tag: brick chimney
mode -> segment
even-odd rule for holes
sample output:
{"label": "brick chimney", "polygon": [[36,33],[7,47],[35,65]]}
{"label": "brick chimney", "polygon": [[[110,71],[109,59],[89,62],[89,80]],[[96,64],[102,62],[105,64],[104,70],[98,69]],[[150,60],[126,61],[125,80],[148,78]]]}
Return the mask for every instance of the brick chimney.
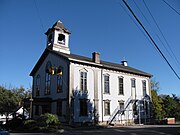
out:
{"label": "brick chimney", "polygon": [[92,58],[93,62],[98,63],[99,65],[100,61],[100,53],[98,52],[93,52],[92,54]]}

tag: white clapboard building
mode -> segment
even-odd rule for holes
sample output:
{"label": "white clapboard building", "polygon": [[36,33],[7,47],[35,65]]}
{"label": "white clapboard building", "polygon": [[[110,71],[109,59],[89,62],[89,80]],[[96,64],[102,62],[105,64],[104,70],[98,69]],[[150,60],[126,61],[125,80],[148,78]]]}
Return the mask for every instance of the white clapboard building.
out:
{"label": "white clapboard building", "polygon": [[114,123],[118,123],[122,124],[138,122],[148,122],[151,115],[151,101],[150,82],[151,74],[144,72],[128,66],[127,61],[124,60],[119,64],[104,61],[100,59],[100,53],[96,52],[92,52],[92,58],[90,58],[70,53],[69,42],[70,31],[63,25],[61,21],[57,21],[45,34],[47,35],[47,46],[40,58],[29,75],[33,77],[33,108],[32,110],[33,118],[36,118],[45,113],[50,113],[57,114],[61,122],[66,122],[71,124],[96,123],[105,123],[109,124]]}

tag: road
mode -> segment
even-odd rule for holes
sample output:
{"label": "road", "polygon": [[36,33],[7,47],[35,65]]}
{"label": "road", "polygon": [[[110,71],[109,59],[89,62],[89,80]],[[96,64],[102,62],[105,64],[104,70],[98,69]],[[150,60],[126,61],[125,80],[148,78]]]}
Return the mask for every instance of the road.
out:
{"label": "road", "polygon": [[[141,126],[123,127],[115,127],[117,128],[111,127],[107,128],[91,129],[65,129],[65,132],[64,130],[63,135],[180,135],[180,125],[175,125],[171,126],[168,125],[164,126]],[[11,133],[11,135],[57,135],[57,133]]]}

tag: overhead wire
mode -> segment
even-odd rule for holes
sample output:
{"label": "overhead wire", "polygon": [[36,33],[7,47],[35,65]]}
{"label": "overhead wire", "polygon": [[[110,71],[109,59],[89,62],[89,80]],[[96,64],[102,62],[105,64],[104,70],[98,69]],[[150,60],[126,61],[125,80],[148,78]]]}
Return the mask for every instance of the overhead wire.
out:
{"label": "overhead wire", "polygon": [[[145,19],[147,23],[148,23],[151,28],[152,30],[153,28],[151,24],[148,20],[144,14],[141,10],[137,3],[136,4],[135,0],[133,0],[133,1],[135,5],[138,9],[142,15]],[[168,51],[166,47],[159,36],[158,37],[158,33],[157,35],[154,31],[154,33],[163,45],[167,51]],[[150,43],[151,43],[151,42],[150,41]]]}
{"label": "overhead wire", "polygon": [[45,31],[42,21],[38,8],[36,1],[37,0],[34,0],[34,2],[36,10],[40,23],[40,24],[42,28],[43,32],[45,32]]}
{"label": "overhead wire", "polygon": [[[165,42],[168,48],[168,49],[166,47],[163,42],[161,42],[165,48],[168,53],[175,62],[176,63],[178,67],[180,67],[180,63],[177,58],[170,46],[168,42],[160,28],[157,22],[151,12],[145,1],[143,0],[143,2],[146,8],[154,22],[157,27]],[[169,48],[170,52],[168,51]]]}
{"label": "overhead wire", "polygon": [[126,2],[125,0],[122,0],[123,2],[131,13],[135,19],[142,28],[149,38],[157,50],[161,55],[168,65],[178,79],[180,80],[180,78],[176,71],[175,70],[165,56],[158,46],[149,33],[140,21],[130,7]]}
{"label": "overhead wire", "polygon": [[147,36],[139,26],[132,17],[123,6],[119,1],[119,3],[120,5],[124,11],[126,13],[136,26],[146,38],[150,43],[151,43],[151,42]]}
{"label": "overhead wire", "polygon": [[180,15],[180,13],[168,3],[164,0],[161,0],[167,5],[175,12],[179,15]]}
{"label": "overhead wire", "polygon": [[[150,27],[153,30],[153,28],[151,24],[145,15],[144,15],[144,13],[141,11],[140,7],[138,5],[135,0],[133,0],[133,1],[135,5],[139,11],[142,15],[148,24],[149,24]],[[168,52],[168,53],[171,57],[174,60],[173,56],[170,53],[163,42],[157,33],[153,31],[154,34],[157,36],[158,39],[158,38],[162,45],[162,44],[166,51]],[[157,24],[154,18],[153,18],[153,21],[155,21],[156,24]],[[157,26],[159,29],[161,29]],[[160,31],[161,31],[161,30]],[[162,33],[162,32],[161,32]],[[167,40],[166,40],[167,41]],[[151,43],[151,42],[150,43]],[[175,62],[176,62],[176,61]]]}

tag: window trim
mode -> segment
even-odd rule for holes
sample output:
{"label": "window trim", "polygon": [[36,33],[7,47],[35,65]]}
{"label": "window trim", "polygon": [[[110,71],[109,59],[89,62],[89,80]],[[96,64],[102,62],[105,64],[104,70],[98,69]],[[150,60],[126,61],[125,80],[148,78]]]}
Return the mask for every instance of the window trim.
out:
{"label": "window trim", "polygon": [[[103,84],[104,82],[104,94],[110,94],[110,75],[108,74],[104,74],[103,78],[104,80]],[[106,91],[106,86],[108,83],[108,91]],[[108,81],[105,80],[105,77],[108,77]],[[107,83],[107,84],[106,85],[106,83]]]}
{"label": "window trim", "polygon": [[[65,40],[66,36],[64,34],[60,33],[59,35],[58,33],[58,43],[65,45],[65,42],[66,38]],[[59,36],[62,35],[64,36],[64,39],[63,40],[59,40]]]}
{"label": "window trim", "polygon": [[[124,78],[125,77],[121,76],[119,77],[118,78],[118,85],[119,83],[118,87],[119,91],[118,90],[118,95],[124,95]],[[120,79],[122,79],[122,83],[120,83]],[[120,89],[120,88],[122,88],[122,94]],[[122,85],[122,87],[119,86]]]}
{"label": "window trim", "polygon": [[[46,65],[45,74],[45,88],[44,95],[50,95],[51,93],[51,74],[47,72],[47,68],[48,69],[52,67],[51,64],[51,63],[49,60]],[[48,84],[49,87],[47,87]],[[48,76],[48,81],[47,79]],[[48,90],[48,88],[49,88],[49,89]]]}
{"label": "window trim", "polygon": [[[119,102],[119,108],[121,109],[125,109],[125,102],[126,101],[122,100],[117,101]],[[123,103],[123,108],[121,108],[121,106]]]}
{"label": "window trim", "polygon": [[37,96],[35,97],[40,96],[40,90],[41,80],[41,76],[38,74],[36,77],[36,86],[35,84],[36,90],[36,94],[35,95]]}
{"label": "window trim", "polygon": [[[57,74],[56,76],[57,82],[57,86],[56,84],[57,87],[56,92],[58,93],[62,93],[63,91],[63,74],[61,75]],[[59,83],[58,82],[60,79],[61,84],[62,83],[60,87],[61,87],[61,89],[57,89],[59,88]],[[58,69],[60,68],[62,71],[63,73],[63,69],[60,65]],[[59,78],[59,77],[60,77],[61,78]]]}
{"label": "window trim", "polygon": [[[147,92],[146,80],[142,80],[142,91],[143,93],[142,94],[143,94],[143,96],[146,96]],[[145,84],[145,85],[144,85]],[[144,89],[145,88],[145,89]],[[145,91],[144,91],[145,90]]]}
{"label": "window trim", "polygon": [[[87,117],[88,116],[88,99],[84,98],[83,99],[79,99],[79,115],[80,117]],[[81,106],[82,101],[83,102],[83,105]],[[83,111],[81,111],[81,108]],[[86,103],[84,104],[84,103]],[[85,106],[85,105],[87,105]],[[81,107],[82,107],[82,108]]]}
{"label": "window trim", "polygon": [[[80,71],[80,91],[88,91],[87,87],[88,88],[87,84],[88,86],[88,81],[87,83],[88,79],[87,78],[88,76],[87,71]],[[83,75],[82,76],[82,74],[83,74]],[[87,75],[84,75],[85,74]]]}
{"label": "window trim", "polygon": [[133,78],[131,80],[131,88],[136,88],[136,80],[137,79]]}
{"label": "window trim", "polygon": [[[111,114],[111,109],[110,100],[106,99],[108,100],[104,100],[104,116],[110,116]],[[106,104],[108,104],[108,107],[107,105],[108,108],[106,108]],[[106,111],[106,109],[107,109],[107,110]]]}

